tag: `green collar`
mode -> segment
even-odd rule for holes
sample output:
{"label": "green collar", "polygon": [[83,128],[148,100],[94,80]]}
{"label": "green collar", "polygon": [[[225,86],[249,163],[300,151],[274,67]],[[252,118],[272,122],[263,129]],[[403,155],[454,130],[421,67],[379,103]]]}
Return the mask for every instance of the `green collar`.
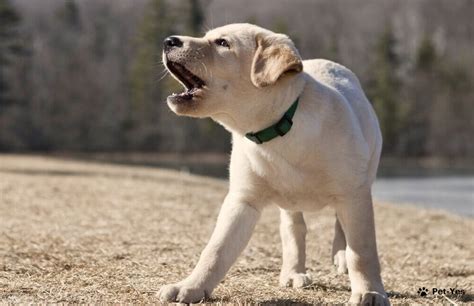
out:
{"label": "green collar", "polygon": [[279,136],[283,136],[289,132],[293,124],[292,120],[298,105],[299,96],[294,103],[290,107],[279,121],[273,125],[257,132],[250,132],[245,135],[248,139],[258,144],[263,144],[261,143],[267,142]]}

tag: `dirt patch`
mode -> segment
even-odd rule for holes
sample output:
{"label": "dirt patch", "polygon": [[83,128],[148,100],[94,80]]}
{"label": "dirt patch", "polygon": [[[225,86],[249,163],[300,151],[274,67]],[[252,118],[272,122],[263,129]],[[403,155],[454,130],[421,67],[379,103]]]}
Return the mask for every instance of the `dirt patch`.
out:
{"label": "dirt patch", "polygon": [[[92,302],[109,302],[152,303],[157,301],[155,294],[163,284],[180,280],[191,271],[213,228],[218,211],[227,189],[227,182],[168,170],[77,162],[41,157],[0,155],[0,301],[17,303],[58,302],[79,303]],[[448,299],[456,303],[473,302],[472,287],[474,279],[474,247],[472,241],[474,220],[420,209],[376,203],[376,219],[378,240],[384,283],[393,303],[449,303]],[[268,208],[260,221],[249,245],[224,280],[212,294],[213,302],[250,302],[280,304],[303,303],[343,303],[351,296],[347,275],[337,275],[331,263],[330,253],[334,216],[330,208],[305,215],[309,230],[307,242],[307,266],[315,281],[310,287],[298,290],[278,287],[278,277],[281,258],[277,209]],[[433,295],[432,288],[445,289],[454,288],[466,291],[464,295]],[[429,289],[427,297],[419,297],[418,290],[421,286]]]}

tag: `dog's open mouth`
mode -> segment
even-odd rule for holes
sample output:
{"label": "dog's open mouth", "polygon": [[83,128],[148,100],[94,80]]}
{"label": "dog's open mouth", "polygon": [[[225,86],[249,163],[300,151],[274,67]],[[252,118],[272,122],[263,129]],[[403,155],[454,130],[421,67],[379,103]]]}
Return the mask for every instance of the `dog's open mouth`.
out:
{"label": "dog's open mouth", "polygon": [[169,61],[167,63],[167,67],[174,76],[184,85],[186,90],[183,92],[178,94],[174,93],[168,97],[174,100],[192,100],[199,92],[206,83],[201,79],[192,73],[182,65],[178,63]]}

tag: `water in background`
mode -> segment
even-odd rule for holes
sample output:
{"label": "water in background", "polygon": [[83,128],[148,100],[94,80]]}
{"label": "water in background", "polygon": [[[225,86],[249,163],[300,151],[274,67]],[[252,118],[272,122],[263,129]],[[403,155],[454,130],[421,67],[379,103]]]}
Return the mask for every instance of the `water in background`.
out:
{"label": "water in background", "polygon": [[[439,209],[463,216],[474,217],[474,169],[445,167],[424,167],[414,164],[382,162],[378,172],[378,177],[373,187],[373,195],[376,200],[385,201],[402,205],[412,205],[432,209]],[[223,178],[228,178],[228,157],[208,159],[197,158],[192,161],[183,161],[182,159],[142,158],[133,159],[120,157],[115,159],[106,156],[102,158],[93,158],[99,160],[118,163],[169,168],[195,174]]]}
{"label": "water in background", "polygon": [[390,163],[382,161],[378,173],[378,177],[373,187],[373,195],[376,200],[391,202],[392,203],[413,205],[431,209],[439,209],[460,215],[474,217],[474,173],[473,169],[466,167],[425,167],[412,163],[405,164],[401,163]]}
{"label": "water in background", "polygon": [[373,187],[374,199],[393,203],[410,204],[432,209],[442,209],[457,214],[467,216],[474,217],[474,176],[439,176],[435,177],[381,177],[377,179]]}

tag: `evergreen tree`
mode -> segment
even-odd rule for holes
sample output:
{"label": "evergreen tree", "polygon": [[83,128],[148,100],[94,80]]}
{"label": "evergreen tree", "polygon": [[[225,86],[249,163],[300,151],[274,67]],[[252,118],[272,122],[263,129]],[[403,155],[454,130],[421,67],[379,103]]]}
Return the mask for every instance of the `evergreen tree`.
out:
{"label": "evergreen tree", "polygon": [[6,105],[12,103],[13,98],[11,95],[8,75],[14,59],[20,52],[18,33],[17,28],[20,22],[20,18],[12,6],[9,0],[0,0],[0,112],[5,109]]}
{"label": "evergreen tree", "polygon": [[425,71],[425,72],[433,70],[434,67],[438,58],[435,46],[429,36],[425,36],[417,50],[415,66],[418,71]]}
{"label": "evergreen tree", "polygon": [[65,26],[70,30],[77,31],[81,30],[81,27],[80,12],[75,0],[66,0],[66,1],[63,8],[59,11],[59,16],[62,20]]}
{"label": "evergreen tree", "polygon": [[204,19],[205,19],[203,10],[201,4],[199,0],[189,0],[190,2],[190,11],[188,25],[192,35],[198,35],[203,25]]}
{"label": "evergreen tree", "polygon": [[427,151],[434,152],[439,156],[443,156],[448,158],[461,157],[469,157],[469,151],[471,158],[473,153],[472,135],[474,135],[474,122],[473,118],[474,110],[474,106],[473,102],[474,98],[473,92],[474,84],[471,71],[465,66],[451,60],[444,59],[441,61],[437,62],[436,73],[431,75],[431,80],[428,97],[433,97],[427,101],[426,104],[430,103],[430,107],[427,118],[429,129],[426,136],[426,143]]}
{"label": "evergreen tree", "polygon": [[372,78],[368,93],[378,116],[384,140],[384,150],[390,153],[394,153],[398,140],[398,135],[401,118],[400,108],[398,94],[400,83],[397,77],[398,61],[397,55],[395,51],[395,39],[391,27],[388,25],[378,40],[374,53],[374,61],[372,67]]}
{"label": "evergreen tree", "polygon": [[52,31],[52,44],[64,57],[67,63],[74,59],[71,53],[76,52],[79,44],[79,38],[82,33],[81,13],[78,5],[75,0],[65,0],[63,4],[57,8],[55,14],[61,31]]}
{"label": "evergreen tree", "polygon": [[[157,130],[157,126],[162,123],[160,113],[165,113],[165,106],[163,102],[165,99],[165,92],[164,88],[168,88],[169,80],[160,80],[160,72],[164,71],[164,67],[160,66],[163,42],[165,38],[173,33],[173,18],[168,10],[168,6],[165,0],[151,0],[148,5],[138,30],[137,37],[135,42],[136,54],[132,63],[130,75],[130,95],[131,95],[129,117],[123,124],[124,127],[130,135],[130,145],[136,148],[147,149],[157,149],[158,144],[161,132]],[[138,143],[133,140],[138,138],[142,139]]]}
{"label": "evergreen tree", "polygon": [[[89,79],[86,75],[88,62],[86,54],[82,48],[81,39],[83,34],[81,22],[81,11],[76,0],[64,0],[56,9],[54,15],[54,23],[58,30],[49,31],[48,46],[57,64],[49,67],[44,67],[44,75],[51,80],[48,84],[49,88],[55,94],[45,99],[36,102],[48,106],[43,113],[42,127],[45,132],[45,137],[51,141],[51,150],[59,147],[71,150],[87,148],[92,135],[90,127],[98,113],[93,113],[93,100],[86,98],[90,89],[88,85]],[[47,129],[47,121],[54,122],[55,130]]]}
{"label": "evergreen tree", "polygon": [[137,36],[136,47],[136,55],[131,72],[131,80],[132,102],[134,110],[146,108],[151,101],[163,98],[157,78],[157,66],[161,61],[162,45],[163,39],[172,34],[172,21],[168,14],[166,1],[162,0],[152,0],[150,3],[139,29]]}
{"label": "evergreen tree", "polygon": [[28,72],[29,74],[30,64],[24,36],[19,29],[21,19],[15,10],[12,4],[9,0],[0,0],[0,150],[8,150],[23,149],[27,147],[28,139],[30,131],[30,113],[28,110],[28,99],[30,98]]}
{"label": "evergreen tree", "polygon": [[427,154],[427,137],[430,132],[429,114],[432,110],[439,91],[437,84],[438,81],[436,76],[437,64],[437,55],[435,47],[429,36],[426,36],[419,45],[415,55],[415,60],[412,72],[411,70],[409,81],[405,85],[408,96],[404,119],[400,140],[400,153],[411,156],[422,156]]}

